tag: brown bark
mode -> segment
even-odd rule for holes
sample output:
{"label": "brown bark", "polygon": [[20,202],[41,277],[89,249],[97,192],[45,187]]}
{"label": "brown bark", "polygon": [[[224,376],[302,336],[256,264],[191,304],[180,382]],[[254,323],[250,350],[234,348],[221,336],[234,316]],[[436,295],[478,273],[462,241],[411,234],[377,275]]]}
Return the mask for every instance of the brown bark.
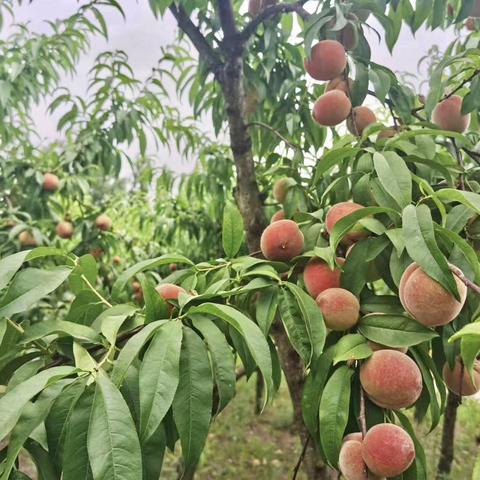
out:
{"label": "brown bark", "polygon": [[448,394],[446,407],[444,415],[442,437],[439,463],[438,463],[436,479],[438,480],[442,480],[448,477],[451,473],[454,456],[455,427],[456,423],[457,409],[461,402],[461,397],[449,391]]}

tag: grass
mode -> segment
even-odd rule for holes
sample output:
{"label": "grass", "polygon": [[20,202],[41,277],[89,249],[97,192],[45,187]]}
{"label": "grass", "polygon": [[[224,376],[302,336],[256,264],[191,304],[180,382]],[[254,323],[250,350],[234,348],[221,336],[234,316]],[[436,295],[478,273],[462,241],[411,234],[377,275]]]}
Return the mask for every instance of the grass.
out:
{"label": "grass", "polygon": [[[260,416],[254,415],[254,399],[255,381],[253,377],[248,384],[244,379],[237,384],[237,396],[213,424],[196,476],[196,480],[288,480],[292,478],[292,470],[300,455],[301,445],[292,430],[292,409],[284,381],[278,395]],[[479,454],[480,418],[480,402],[475,400],[464,400],[458,411],[454,466],[452,474],[448,480],[471,480],[475,457]],[[418,433],[422,439],[426,453],[429,469],[429,480],[435,478],[436,464],[438,460],[441,437],[441,425],[429,435],[422,426],[418,428]],[[177,479],[178,456],[170,453],[166,457],[162,478],[170,480]],[[305,480],[306,476],[299,474],[297,480]]]}

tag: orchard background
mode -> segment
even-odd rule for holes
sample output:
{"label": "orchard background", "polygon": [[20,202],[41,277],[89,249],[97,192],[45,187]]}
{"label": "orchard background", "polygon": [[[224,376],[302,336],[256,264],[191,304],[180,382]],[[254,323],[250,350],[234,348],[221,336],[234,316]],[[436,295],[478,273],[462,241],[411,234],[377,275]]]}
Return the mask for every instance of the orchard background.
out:
{"label": "orchard background", "polygon": [[[154,62],[141,72],[131,67],[125,51],[109,49],[109,17],[113,14],[131,21],[118,0],[79,1],[68,15],[40,27],[14,23],[15,14],[36,6],[7,0],[0,4],[2,24],[0,75],[0,196],[0,479],[113,479],[204,478],[413,479],[480,478],[480,406],[467,396],[480,391],[480,263],[480,207],[478,109],[480,101],[480,1],[315,1],[150,0],[140,6],[157,20],[151,34]],[[424,83],[406,73],[400,60],[391,69],[372,60],[374,49],[402,50],[401,28],[423,33],[412,48],[427,52],[420,65],[427,74]],[[156,40],[174,17],[179,35],[160,49]],[[193,164],[193,169],[159,167],[158,155]],[[100,37],[106,46],[85,70],[82,66]],[[54,137],[43,137],[52,120],[57,123]],[[435,38],[452,39],[446,47],[435,48]]]}

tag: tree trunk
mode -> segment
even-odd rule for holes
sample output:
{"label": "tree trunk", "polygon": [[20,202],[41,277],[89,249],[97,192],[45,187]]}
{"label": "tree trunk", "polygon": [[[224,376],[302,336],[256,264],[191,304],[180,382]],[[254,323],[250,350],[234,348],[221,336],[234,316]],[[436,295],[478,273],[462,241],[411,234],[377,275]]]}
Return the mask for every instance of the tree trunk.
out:
{"label": "tree trunk", "polygon": [[438,465],[436,479],[439,480],[443,480],[449,476],[451,472],[454,455],[455,428],[458,405],[459,406],[461,402],[461,397],[449,391],[447,398],[447,403],[444,415],[441,448],[440,457]]}

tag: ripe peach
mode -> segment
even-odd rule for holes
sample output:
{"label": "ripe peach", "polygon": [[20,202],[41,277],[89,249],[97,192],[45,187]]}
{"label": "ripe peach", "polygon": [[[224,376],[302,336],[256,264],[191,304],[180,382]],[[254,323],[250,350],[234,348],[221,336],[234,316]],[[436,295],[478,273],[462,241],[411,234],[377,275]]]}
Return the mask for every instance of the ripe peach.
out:
{"label": "ripe peach", "polygon": [[442,129],[462,133],[467,129],[470,121],[470,114],[464,115],[461,114],[461,110],[463,101],[462,97],[457,95],[453,95],[437,104],[432,113],[432,122]]}
{"label": "ripe peach", "polygon": [[37,246],[37,242],[30,231],[26,230],[24,230],[19,234],[18,238],[21,245],[24,246],[34,247]]}
{"label": "ripe peach", "polygon": [[262,234],[260,243],[262,252],[265,258],[269,260],[288,261],[302,253],[304,245],[304,237],[297,224],[291,220],[279,220],[267,226]]}
{"label": "ripe peach", "polygon": [[141,290],[142,288],[140,282],[136,281],[133,281],[132,284],[132,289],[136,292]]}
{"label": "ripe peach", "polygon": [[[340,280],[341,270],[338,268],[330,269],[329,265],[324,261],[318,258],[312,258],[307,264],[304,270],[303,275],[305,285],[308,292],[313,298],[317,298],[320,293],[329,288],[340,288]],[[337,263],[341,265],[346,261],[343,258],[337,257]]]}
{"label": "ripe peach", "polygon": [[112,225],[112,221],[110,217],[108,215],[104,214],[100,214],[95,220],[95,224],[98,229],[102,231],[106,231],[111,229]]}
{"label": "ripe peach", "polygon": [[422,391],[422,375],[416,363],[409,357],[405,354],[394,350],[378,350],[368,359],[363,363],[360,369],[360,381],[364,390],[373,402],[382,407],[396,410],[408,407],[415,403]]}
{"label": "ripe peach", "polygon": [[394,127],[390,127],[385,129],[384,129],[379,132],[377,138],[377,140],[382,140],[386,139],[391,138],[397,135],[398,131]]}
{"label": "ripe peach", "polygon": [[120,265],[122,262],[122,260],[120,256],[116,255],[115,255],[112,260],[115,265]]}
{"label": "ripe peach", "polygon": [[391,347],[369,340],[368,339],[367,343],[370,348],[375,352],[375,351],[384,350],[395,350],[400,352],[405,353],[408,351],[408,347]]}
{"label": "ripe peach", "polygon": [[458,316],[465,302],[467,294],[467,289],[464,283],[456,276],[454,276],[461,300],[460,302],[437,282],[426,274],[416,263],[411,263],[404,272],[401,278],[399,286],[399,297],[401,302],[407,313],[420,323],[428,327],[432,327],[444,325],[450,322]]}
{"label": "ripe peach", "polygon": [[133,297],[137,302],[141,302],[139,301],[143,300],[143,291],[141,290],[139,290],[134,292]]}
{"label": "ripe peach", "polygon": [[342,442],[345,442],[349,440],[353,440],[361,442],[363,441],[363,436],[361,432],[353,432],[348,434],[343,438]]}
{"label": "ripe peach", "polygon": [[340,76],[333,79],[329,82],[328,83],[325,89],[325,93],[326,92],[334,90],[339,90],[343,92],[347,95],[349,94],[353,87],[353,82],[351,78],[348,78],[348,82],[345,80],[343,76]]}
{"label": "ripe peach", "polygon": [[340,288],[330,288],[325,290],[317,296],[316,301],[322,313],[326,325],[329,329],[337,331],[342,331],[350,329],[358,322],[360,309],[360,305],[358,299],[348,290]]}
{"label": "ripe peach", "polygon": [[470,17],[466,20],[465,24],[465,28],[470,31],[474,31],[475,29],[475,22],[473,17]]}
{"label": "ripe peach", "polygon": [[173,263],[169,264],[169,269],[171,272],[175,272],[176,271],[178,267],[176,263]]}
{"label": "ripe peach", "polygon": [[304,60],[305,69],[310,76],[316,80],[324,81],[331,80],[341,74],[347,65],[347,60],[344,46],[340,42],[333,40],[322,40],[312,47],[311,53],[311,57]]}
{"label": "ripe peach", "polygon": [[47,192],[53,192],[57,190],[59,185],[59,180],[58,176],[52,173],[45,173],[43,177],[43,190]]}
{"label": "ripe peach", "polygon": [[74,229],[72,223],[67,221],[60,221],[56,226],[56,233],[60,238],[65,239],[70,239],[73,235]]}
{"label": "ripe peach", "polygon": [[[331,234],[334,227],[337,222],[346,216],[365,207],[361,205],[353,202],[341,202],[334,205],[327,212],[325,220],[325,225],[328,233]],[[348,244],[356,241],[368,235],[368,233],[360,223],[356,223],[348,233],[343,237],[342,242]]]}
{"label": "ripe peach", "polygon": [[347,127],[350,132],[354,135],[361,135],[366,127],[376,122],[377,120],[375,115],[373,111],[369,108],[365,106],[358,106],[352,109],[352,118],[347,118]]}
{"label": "ripe peach", "polygon": [[155,288],[159,295],[166,300],[174,299],[178,299],[180,293],[187,293],[182,287],[169,283],[159,285]]}
{"label": "ripe peach", "polygon": [[354,49],[358,42],[358,38],[355,31],[355,27],[349,22],[345,27],[338,32],[336,37],[339,42],[344,46],[345,50],[349,51]]}
{"label": "ripe peach", "polygon": [[362,442],[355,440],[346,440],[343,444],[340,450],[338,463],[339,469],[343,476],[347,480],[368,480],[368,476],[367,467],[362,456]]}
{"label": "ripe peach", "polygon": [[286,197],[288,191],[289,185],[289,179],[288,177],[284,177],[279,179],[274,183],[272,191],[274,199],[279,203],[283,203]]}
{"label": "ripe peach", "polygon": [[447,363],[445,363],[443,369],[443,378],[449,390],[458,395],[467,396],[472,395],[480,391],[480,360],[475,361],[473,373],[474,381],[473,383],[468,371],[463,365],[460,359],[458,357],[452,371]]}
{"label": "ripe peach", "polygon": [[285,214],[284,210],[279,210],[272,215],[270,224],[271,223],[281,220],[284,220],[285,218]]}
{"label": "ripe peach", "polygon": [[102,248],[98,247],[95,247],[91,249],[89,253],[95,258],[98,259],[102,257],[103,253],[104,253]]}
{"label": "ripe peach", "polygon": [[351,108],[351,104],[350,100],[342,90],[332,90],[325,93],[317,99],[313,107],[312,116],[316,122],[323,126],[334,126],[339,124],[345,120],[350,113]]}
{"label": "ripe peach", "polygon": [[394,477],[404,472],[411,465],[415,458],[415,446],[409,434],[399,426],[393,424],[383,423],[374,426],[368,430],[362,444],[362,456],[369,470],[376,475],[386,477]]}

